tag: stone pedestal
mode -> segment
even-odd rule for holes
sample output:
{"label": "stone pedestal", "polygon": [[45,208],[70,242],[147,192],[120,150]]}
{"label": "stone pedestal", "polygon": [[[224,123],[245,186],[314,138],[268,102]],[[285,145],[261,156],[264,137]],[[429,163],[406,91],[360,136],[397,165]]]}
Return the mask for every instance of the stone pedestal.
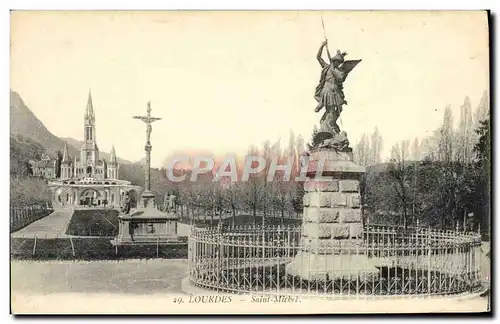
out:
{"label": "stone pedestal", "polygon": [[179,240],[177,233],[177,226],[178,216],[174,213],[166,213],[162,212],[155,207],[155,201],[154,194],[148,190],[143,192],[137,209],[131,209],[129,213],[119,215],[119,232],[117,237],[114,241],[114,244],[119,245],[142,244],[154,244],[175,242]]}
{"label": "stone pedestal", "polygon": [[356,165],[352,160],[352,153],[340,153],[333,150],[312,151],[307,173],[308,179],[304,184],[305,195],[303,201],[304,206],[300,250],[291,263],[287,265],[287,272],[292,275],[298,276],[306,280],[319,280],[334,279],[342,277],[346,278],[359,275],[372,277],[378,275],[378,270],[371,265],[362,247],[363,222],[360,189],[360,180],[366,168]]}

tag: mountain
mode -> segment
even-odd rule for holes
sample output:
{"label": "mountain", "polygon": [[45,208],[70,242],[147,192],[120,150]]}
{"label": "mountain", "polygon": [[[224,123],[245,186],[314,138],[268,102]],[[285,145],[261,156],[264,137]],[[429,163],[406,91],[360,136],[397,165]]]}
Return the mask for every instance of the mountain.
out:
{"label": "mountain", "polygon": [[[68,153],[72,158],[79,155],[82,142],[69,138],[59,138],[51,133],[26,105],[19,94],[17,92],[10,90],[10,131],[11,135],[21,135],[22,137],[31,139],[39,143],[47,150],[49,155],[54,156],[57,150],[63,150],[66,141],[68,144]],[[100,156],[107,161],[110,157],[108,152],[100,152]],[[124,164],[131,164],[131,162],[117,157],[119,163]]]}
{"label": "mountain", "polygon": [[83,143],[83,141],[81,141],[68,137],[62,137],[61,139],[66,142],[70,145],[76,148],[80,148]]}
{"label": "mountain", "polygon": [[138,161],[137,161],[133,164],[142,165],[140,166],[145,166],[146,164],[146,158],[144,157]]}
{"label": "mountain", "polygon": [[[71,138],[59,138],[51,133],[26,105],[18,93],[11,90],[10,93],[10,169],[11,176],[21,178],[25,178],[28,173],[28,161],[32,159],[36,160],[41,158],[42,153],[45,152],[50,156],[55,158],[58,150],[63,150],[65,142],[68,144],[68,152],[71,157],[79,155],[82,142]],[[130,181],[134,184],[142,186],[144,183],[144,159],[137,163],[132,163],[126,160],[116,157],[120,164],[119,175],[121,179]],[[165,174],[159,170],[151,168],[152,187],[159,191],[159,194],[164,194],[165,188]],[[100,152],[101,157],[109,160],[109,153],[104,152]]]}
{"label": "mountain", "polygon": [[[56,151],[64,149],[64,141],[52,134],[32,112],[26,105],[18,93],[11,90],[10,93],[10,131],[11,135],[20,135],[26,138],[29,138],[41,144],[50,155],[54,156]],[[68,146],[69,154],[73,157],[80,151],[71,146]]]}

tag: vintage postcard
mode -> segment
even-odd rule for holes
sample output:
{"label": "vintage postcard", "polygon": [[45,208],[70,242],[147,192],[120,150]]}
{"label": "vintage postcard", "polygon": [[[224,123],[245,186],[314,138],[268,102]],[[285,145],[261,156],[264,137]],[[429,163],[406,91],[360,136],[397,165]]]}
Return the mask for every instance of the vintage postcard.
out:
{"label": "vintage postcard", "polygon": [[289,314],[490,312],[491,129],[490,116],[489,16],[485,11],[12,11],[10,50],[10,221],[11,313],[16,314]]}

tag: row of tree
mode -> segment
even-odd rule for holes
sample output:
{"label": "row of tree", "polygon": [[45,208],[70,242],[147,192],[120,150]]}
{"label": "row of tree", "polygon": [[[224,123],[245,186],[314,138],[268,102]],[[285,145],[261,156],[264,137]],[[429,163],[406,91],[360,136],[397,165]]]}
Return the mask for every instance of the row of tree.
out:
{"label": "row of tree", "polygon": [[[365,212],[374,222],[397,222],[406,225],[416,224],[417,220],[424,224],[446,228],[464,225],[472,212],[476,228],[480,223],[483,228],[489,227],[490,203],[490,173],[491,157],[489,109],[489,99],[486,91],[474,112],[469,98],[465,98],[457,126],[454,125],[451,107],[445,109],[442,125],[426,138],[400,141],[392,146],[390,162],[382,162],[383,138],[381,133],[376,127],[372,134],[364,134],[354,148],[354,158],[357,163],[368,168],[361,187]],[[248,181],[231,182],[227,177],[213,182],[214,173],[201,175],[196,182],[187,181],[172,183],[167,178],[165,169],[151,169],[151,186],[157,193],[157,201],[161,202],[167,192],[175,193],[182,215],[206,215],[213,220],[220,217],[248,214],[255,220],[257,216],[285,218],[300,213],[302,209],[303,186],[300,182],[286,180],[283,171],[277,171],[272,182],[266,179],[271,161],[277,157],[278,164],[285,164],[290,156],[294,158],[291,179],[299,173],[298,162],[299,155],[306,150],[306,144],[302,136],[296,136],[291,132],[288,144],[266,142],[260,147],[249,147],[248,155],[259,155],[268,162],[261,172],[250,175]],[[15,161],[25,161],[21,140],[11,139],[11,202],[16,205],[34,201],[50,200],[50,195],[40,180],[26,179],[23,164]],[[139,185],[144,183],[143,165],[122,165],[120,169],[121,177]],[[176,174],[185,174],[190,177],[190,170],[176,170]],[[40,147],[28,145],[39,153]],[[241,168],[237,171],[241,178]]]}
{"label": "row of tree", "polygon": [[[481,225],[485,229],[489,227],[490,207],[489,191],[490,187],[490,139],[489,100],[486,91],[473,115],[470,99],[466,97],[462,106],[458,124],[455,128],[451,107],[445,107],[442,125],[429,136],[421,141],[417,139],[401,141],[392,146],[390,162],[369,169],[366,176],[363,196],[367,212],[372,213],[378,222],[398,222],[404,225],[414,224],[418,221],[443,228],[471,226],[476,228]],[[354,150],[359,163],[367,166],[367,161],[377,160],[376,149],[367,150],[366,140],[362,140]],[[378,139],[375,143],[382,142]]]}
{"label": "row of tree", "polygon": [[[174,192],[177,198],[177,203],[180,207],[181,216],[189,216],[206,215],[213,221],[219,218],[240,215],[250,215],[255,223],[257,216],[263,216],[263,221],[267,217],[278,217],[282,218],[295,216],[302,211],[302,203],[303,191],[302,184],[292,180],[300,174],[299,152],[305,152],[305,142],[301,136],[296,136],[291,132],[288,144],[284,148],[279,140],[273,143],[269,141],[263,143],[262,147],[253,146],[249,148],[247,156],[261,156],[266,162],[264,168],[258,173],[249,174],[248,181],[231,181],[230,177],[222,177],[217,181],[213,181],[217,170],[199,175],[197,181],[193,182],[188,180],[177,183],[170,182],[166,176],[167,170],[163,169],[157,175],[161,178],[153,177],[152,185],[158,184],[159,193]],[[288,164],[292,166],[289,174],[279,170],[275,171],[272,181],[268,179],[269,170],[272,163],[280,165]],[[186,180],[191,177],[192,170],[174,170],[175,176],[186,175]],[[244,162],[237,164],[237,179],[242,180]],[[255,163],[252,167],[256,167]]]}
{"label": "row of tree", "polygon": [[[462,226],[468,222],[472,213],[474,226],[489,227],[489,154],[485,151],[489,146],[489,100],[486,92],[474,113],[469,98],[465,98],[458,125],[454,127],[451,106],[445,109],[442,125],[427,138],[401,141],[392,145],[390,162],[382,162],[383,138],[377,127],[372,134],[364,134],[354,148],[354,158],[357,163],[368,168],[362,184],[362,193],[365,212],[373,221],[380,223],[399,223],[406,226],[413,225],[418,221],[422,224],[445,228]],[[276,172],[273,182],[266,181],[269,163],[259,174],[252,174],[247,182],[233,182],[223,179],[213,182],[214,173],[206,174],[195,182],[169,183],[164,168],[153,176],[152,185],[158,192],[158,198],[161,202],[164,192],[174,191],[182,214],[207,215],[212,220],[220,217],[245,214],[252,215],[255,221],[256,216],[284,218],[302,212],[303,184],[293,181],[284,181],[284,172]],[[249,155],[260,155],[268,162],[277,156],[280,164],[285,163],[287,157],[300,155],[306,147],[303,138],[292,133],[288,144],[283,148],[279,140],[274,143],[266,142],[260,147],[251,147],[248,151]],[[299,172],[295,167],[291,179]],[[178,173],[190,175],[190,170]]]}

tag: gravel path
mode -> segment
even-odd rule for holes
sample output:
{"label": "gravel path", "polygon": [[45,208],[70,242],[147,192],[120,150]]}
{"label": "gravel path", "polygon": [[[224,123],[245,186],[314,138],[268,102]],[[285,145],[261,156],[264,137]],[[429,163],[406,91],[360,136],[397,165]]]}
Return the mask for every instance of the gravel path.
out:
{"label": "gravel path", "polygon": [[159,259],[145,261],[133,260],[121,261],[71,262],[33,262],[11,261],[11,288],[13,293],[33,294],[76,293],[113,293],[136,294],[163,293],[175,293],[180,292],[181,281],[187,274],[187,260],[166,260]]}

